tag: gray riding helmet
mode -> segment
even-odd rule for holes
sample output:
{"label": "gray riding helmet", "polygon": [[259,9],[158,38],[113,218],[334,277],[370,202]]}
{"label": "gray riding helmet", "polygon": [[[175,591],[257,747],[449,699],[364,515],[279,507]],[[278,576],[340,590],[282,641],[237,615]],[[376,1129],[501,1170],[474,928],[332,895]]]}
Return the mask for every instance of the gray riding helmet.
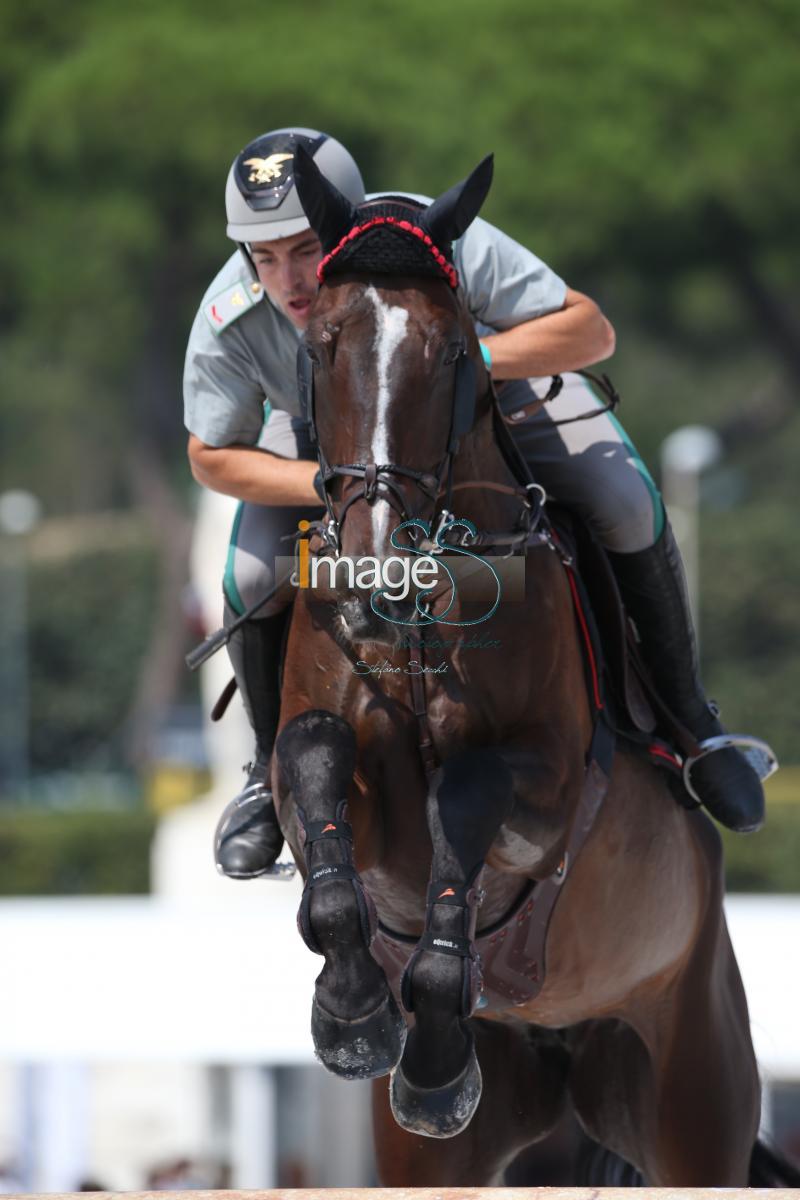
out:
{"label": "gray riding helmet", "polygon": [[315,161],[321,172],[356,206],[364,202],[364,184],[356,162],[342,144],[325,133],[311,129],[297,127],[271,131],[250,142],[236,157],[229,172],[226,187],[227,236],[238,243],[249,244],[291,236],[311,227],[298,198],[293,179],[293,153],[298,144],[302,144]]}

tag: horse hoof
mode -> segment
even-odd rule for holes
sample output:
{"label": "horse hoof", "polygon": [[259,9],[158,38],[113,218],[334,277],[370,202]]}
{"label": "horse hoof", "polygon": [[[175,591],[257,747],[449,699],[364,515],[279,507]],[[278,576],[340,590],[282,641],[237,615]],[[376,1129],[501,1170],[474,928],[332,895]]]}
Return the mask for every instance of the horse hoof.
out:
{"label": "horse hoof", "polygon": [[482,1088],[482,1076],[473,1045],[465,1067],[451,1083],[439,1088],[425,1088],[414,1085],[404,1075],[400,1066],[393,1073],[390,1086],[390,1100],[392,1112],[398,1124],[408,1132],[433,1138],[449,1138],[461,1133],[471,1121],[480,1100]]}
{"label": "horse hoof", "polygon": [[322,1008],[315,998],[312,1004],[311,1030],[317,1059],[332,1073],[349,1080],[378,1078],[390,1073],[397,1065],[402,1057],[407,1031],[406,1023],[391,993],[387,993],[386,998],[367,1016],[353,1020],[342,1019]]}

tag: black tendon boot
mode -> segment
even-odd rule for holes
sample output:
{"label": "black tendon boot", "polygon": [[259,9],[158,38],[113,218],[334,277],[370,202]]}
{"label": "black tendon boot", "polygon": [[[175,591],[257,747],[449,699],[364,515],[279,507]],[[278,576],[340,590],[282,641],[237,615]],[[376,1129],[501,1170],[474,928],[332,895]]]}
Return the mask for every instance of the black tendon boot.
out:
{"label": "black tendon boot", "polygon": [[[278,614],[245,622],[232,636],[227,648],[248,718],[256,736],[256,753],[243,789],[226,807],[217,826],[214,845],[215,860],[219,872],[231,878],[248,879],[259,876],[288,877],[294,874],[294,868],[275,863],[283,844],[283,837],[276,816],[270,784],[270,759],[280,712],[279,669],[284,634],[291,612],[290,608]],[[227,628],[236,618],[236,614],[226,602],[225,623]]]}
{"label": "black tendon boot", "polygon": [[[651,548],[630,554],[608,553],[627,610],[636,625],[642,656],[666,705],[699,742],[725,734],[714,707],[709,705],[699,679],[697,649],[681,557],[668,521],[659,539]],[[759,776],[738,749],[730,747],[710,752],[691,768],[691,784],[698,798],[715,819],[728,828],[742,833],[758,830],[764,821],[764,793]]]}

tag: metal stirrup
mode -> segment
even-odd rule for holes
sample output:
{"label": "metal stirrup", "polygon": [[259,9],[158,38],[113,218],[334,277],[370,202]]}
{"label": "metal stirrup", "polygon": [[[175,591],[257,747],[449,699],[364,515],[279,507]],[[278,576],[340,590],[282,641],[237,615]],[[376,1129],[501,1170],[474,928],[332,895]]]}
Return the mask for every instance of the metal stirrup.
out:
{"label": "metal stirrup", "polygon": [[738,749],[748,764],[763,782],[778,770],[779,765],[776,755],[768,744],[760,739],[747,735],[725,733],[708,738],[698,743],[699,753],[688,757],[683,764],[683,783],[690,796],[700,804],[703,800],[697,793],[691,783],[691,770],[694,765],[711,754],[724,749],[733,748]]}

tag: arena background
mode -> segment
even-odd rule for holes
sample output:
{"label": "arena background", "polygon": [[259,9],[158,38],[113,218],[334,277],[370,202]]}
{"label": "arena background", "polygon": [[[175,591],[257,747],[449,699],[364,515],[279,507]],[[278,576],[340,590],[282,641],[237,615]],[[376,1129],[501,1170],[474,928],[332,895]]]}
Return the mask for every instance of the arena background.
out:
{"label": "arena background", "polygon": [[[645,9],[633,0],[360,3],[146,0],[129,9],[98,0],[7,0],[0,10],[0,169],[4,181],[0,247],[0,932],[6,972],[0,995],[0,1190],[61,1190],[98,1182],[109,1187],[370,1183],[368,1102],[360,1088],[340,1089],[312,1064],[306,1026],[315,961],[292,934],[295,891],[231,885],[212,875],[209,833],[250,749],[240,709],[211,737],[201,721],[225,664],[200,688],[182,665],[185,651],[218,617],[218,582],[230,505],[200,498],[186,467],[180,384],[185,339],[200,296],[231,248],[224,236],[223,186],[230,159],[257,132],[291,123],[328,129],[359,158],[368,188],[438,193],[494,150],[497,175],[483,214],[536,251],[575,287],[596,297],[617,328],[618,351],[607,367],[623,397],[622,420],[656,473],[673,463],[664,442],[681,427],[702,425],[711,454],[697,477],[668,480],[677,524],[693,529],[704,676],[729,725],[769,738],[784,766],[769,788],[769,825],[757,838],[727,838],[732,924],[745,975],[767,1087],[765,1124],[788,1150],[800,1151],[800,1054],[794,1022],[800,837],[798,716],[800,616],[799,489],[800,306],[798,302],[798,8],[789,0],[766,0],[758,6],[690,0]],[[538,1177],[558,1182],[558,1144]]]}

